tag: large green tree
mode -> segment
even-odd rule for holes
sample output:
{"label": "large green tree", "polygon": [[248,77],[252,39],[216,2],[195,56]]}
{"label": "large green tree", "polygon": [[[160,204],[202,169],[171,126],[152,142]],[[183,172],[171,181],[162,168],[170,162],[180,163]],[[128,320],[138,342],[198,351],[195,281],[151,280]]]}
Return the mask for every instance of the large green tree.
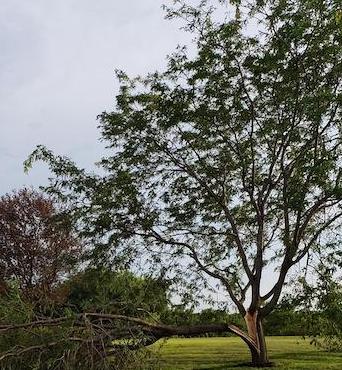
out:
{"label": "large green tree", "polygon": [[[79,169],[68,159],[56,156],[43,147],[38,147],[27,162],[46,160],[56,175],[48,190],[73,200],[75,205],[74,212],[89,235],[99,235],[96,251],[135,252],[144,248],[160,263],[215,280],[220,284],[245,320],[247,332],[232,330],[248,343],[254,365],[259,366],[269,363],[262,325],[263,320],[276,307],[290,269],[304,259],[317,244],[322,248],[338,248],[339,230],[342,213],[341,158],[341,11],[338,0],[260,0],[251,2],[235,1],[227,7],[202,1],[196,8],[176,0],[176,7],[167,10],[169,18],[180,17],[186,20],[186,29],[193,34],[195,52],[180,48],[170,57],[166,71],[149,75],[145,78],[130,79],[123,73],[117,73],[122,84],[115,110],[100,115],[102,135],[108,146],[108,155],[99,162],[106,174],[97,177]],[[268,289],[270,276],[264,272],[274,268],[274,285]]]}

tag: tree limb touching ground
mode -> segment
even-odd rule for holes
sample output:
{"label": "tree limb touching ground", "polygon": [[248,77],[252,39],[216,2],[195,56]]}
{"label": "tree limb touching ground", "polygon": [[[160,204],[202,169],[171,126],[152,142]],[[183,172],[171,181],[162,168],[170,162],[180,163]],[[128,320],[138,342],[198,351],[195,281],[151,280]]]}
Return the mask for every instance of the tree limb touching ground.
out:
{"label": "tree limb touching ground", "polygon": [[[167,325],[159,323],[152,323],[142,319],[122,315],[95,313],[83,313],[72,317],[62,317],[50,319],[46,319],[15,325],[11,324],[5,325],[0,325],[0,334],[8,333],[12,331],[29,330],[33,330],[39,328],[55,328],[62,325],[69,325],[77,330],[79,336],[71,335],[58,341],[45,342],[39,345],[16,348],[4,353],[0,354],[0,362],[14,356],[20,356],[30,352],[41,351],[58,345],[64,342],[77,342],[83,345],[91,344],[100,347],[104,356],[111,356],[116,348],[137,349],[143,346],[150,345],[162,338],[166,338],[174,336],[196,336],[211,333],[217,334],[230,332],[239,336],[248,346],[253,351],[258,352],[257,344],[247,335],[240,329],[234,325],[225,323],[190,326],[179,326]],[[123,325],[117,325],[117,323],[123,323]],[[92,328],[90,335],[89,328]]]}

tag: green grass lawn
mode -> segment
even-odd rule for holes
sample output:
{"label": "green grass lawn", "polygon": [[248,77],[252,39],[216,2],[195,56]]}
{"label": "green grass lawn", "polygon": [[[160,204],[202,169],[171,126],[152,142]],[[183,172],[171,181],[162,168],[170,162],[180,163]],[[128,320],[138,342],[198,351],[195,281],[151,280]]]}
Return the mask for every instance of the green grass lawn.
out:
{"label": "green grass lawn", "polygon": [[[158,369],[166,370],[199,369],[211,369],[219,370],[232,369],[239,370],[252,368],[240,365],[250,361],[248,350],[239,338],[229,337],[227,338],[193,338],[189,339],[177,338],[159,342],[152,347],[153,351],[156,351],[158,360]],[[267,341],[269,346],[270,359],[278,369],[294,369],[319,370],[331,369],[342,370],[342,353],[328,353],[317,349],[313,346],[309,344],[309,340],[304,340],[298,337],[269,337]]]}

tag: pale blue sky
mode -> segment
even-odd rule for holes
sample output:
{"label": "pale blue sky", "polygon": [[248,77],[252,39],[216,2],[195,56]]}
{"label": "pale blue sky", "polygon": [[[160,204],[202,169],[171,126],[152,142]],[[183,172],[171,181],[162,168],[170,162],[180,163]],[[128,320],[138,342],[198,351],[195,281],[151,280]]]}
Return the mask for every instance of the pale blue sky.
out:
{"label": "pale blue sky", "polygon": [[114,68],[123,69],[132,75],[141,74],[163,68],[166,55],[172,52],[178,43],[185,43],[189,36],[180,31],[177,24],[163,19],[162,0],[129,0],[125,1],[111,0],[0,0],[0,190],[0,194],[28,185],[38,186],[46,181],[48,173],[44,167],[37,165],[29,175],[24,175],[22,163],[37,144],[44,144],[59,154],[71,156],[80,165],[88,167],[100,157],[103,147],[98,141],[99,135],[97,128],[96,116],[104,110],[112,108],[118,85],[114,77]]}

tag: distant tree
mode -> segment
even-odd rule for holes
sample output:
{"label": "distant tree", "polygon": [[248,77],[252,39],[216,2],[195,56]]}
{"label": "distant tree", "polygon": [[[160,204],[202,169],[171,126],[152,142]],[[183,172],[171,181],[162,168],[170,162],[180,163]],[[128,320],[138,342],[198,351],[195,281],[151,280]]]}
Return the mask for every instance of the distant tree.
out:
{"label": "distant tree", "polygon": [[66,289],[66,300],[65,304],[71,308],[74,312],[103,312],[121,314],[130,316],[151,317],[158,319],[168,308],[168,282],[162,280],[149,277],[139,277],[128,271],[121,271],[117,272],[105,267],[100,267],[96,268],[89,268],[75,275],[63,284],[62,289]]}
{"label": "distant tree", "polygon": [[[246,322],[247,332],[232,325],[225,326],[243,339],[251,350],[253,366],[265,366],[269,363],[263,329],[263,320],[276,308],[289,272],[319,243],[322,248],[338,249],[342,213],[341,122],[341,19],[340,0],[260,0],[256,1],[230,1],[238,7],[235,15],[216,10],[205,0],[196,8],[176,0],[180,8],[167,10],[169,18],[180,17],[186,20],[186,27],[193,35],[197,49],[192,58],[182,47],[170,59],[165,73],[153,73],[144,78],[130,79],[120,71],[121,88],[115,111],[100,114],[102,137],[107,143],[109,154],[99,163],[106,172],[102,177],[88,174],[66,158],[56,156],[44,147],[38,147],[28,160],[27,166],[36,160],[46,160],[55,176],[48,190],[74,202],[73,214],[86,234],[96,236],[99,243],[93,252],[106,258],[120,253],[130,259],[130,251],[150,254],[160,266],[168,267],[176,276],[194,277],[193,286],[201,287],[199,277],[216,281],[223,288]],[[276,270],[274,286],[267,290],[265,280],[271,281],[265,271]],[[185,333],[181,328],[168,328],[162,335]],[[201,331],[220,330],[225,327],[202,327]]]}
{"label": "distant tree", "polygon": [[6,286],[6,281],[14,279],[18,281],[21,290],[27,298],[37,302],[50,296],[56,286],[70,270],[80,251],[80,244],[68,227],[57,222],[55,218],[58,212],[58,208],[50,199],[38,192],[32,190],[24,189],[0,197],[0,280],[2,285]]}

